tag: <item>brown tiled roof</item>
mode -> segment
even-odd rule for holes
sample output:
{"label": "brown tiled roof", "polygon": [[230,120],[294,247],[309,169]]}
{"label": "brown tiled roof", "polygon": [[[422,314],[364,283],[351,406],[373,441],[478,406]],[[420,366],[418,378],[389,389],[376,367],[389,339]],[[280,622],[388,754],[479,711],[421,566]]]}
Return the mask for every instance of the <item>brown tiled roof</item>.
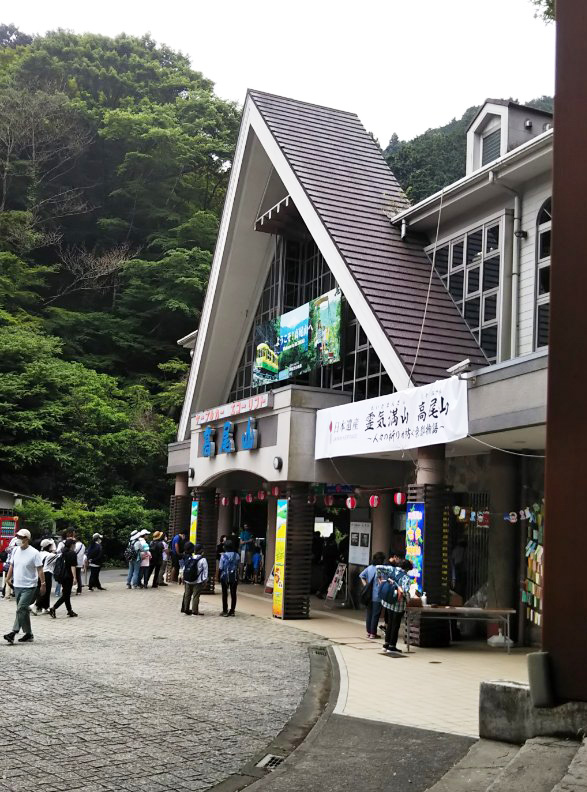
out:
{"label": "brown tiled roof", "polygon": [[[251,90],[250,95],[397,353],[408,373],[412,370],[423,318],[430,273],[430,264],[420,244],[400,239],[400,230],[392,226],[384,211],[406,208],[408,203],[377,145],[354,114]],[[486,359],[439,277],[434,273],[425,327],[413,375],[415,384],[422,384],[447,376],[445,369],[469,357],[474,365],[486,365]]]}

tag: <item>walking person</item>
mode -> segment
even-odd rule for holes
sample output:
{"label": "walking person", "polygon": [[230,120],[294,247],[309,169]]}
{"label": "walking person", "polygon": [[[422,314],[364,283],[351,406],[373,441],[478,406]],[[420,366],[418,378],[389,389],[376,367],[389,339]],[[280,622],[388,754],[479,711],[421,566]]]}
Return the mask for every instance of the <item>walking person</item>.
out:
{"label": "walking person", "polygon": [[22,628],[23,636],[17,640],[23,642],[33,641],[30,618],[30,607],[37,594],[37,583],[40,582],[40,592],[45,593],[45,579],[40,552],[30,545],[31,533],[26,529],[20,529],[16,534],[17,541],[15,551],[12,556],[7,578],[7,583],[13,581],[14,590],[16,599],[16,616],[12,631],[2,636],[9,644],[13,644],[17,634]]}
{"label": "walking person", "polygon": [[128,562],[129,568],[126,585],[128,589],[134,588],[138,588],[140,569],[140,552],[141,544],[138,531],[133,531],[130,536],[128,545],[125,551],[125,558]]}
{"label": "walking person", "polygon": [[98,590],[107,590],[101,584],[99,577],[104,558],[104,552],[102,544],[103,535],[97,533],[93,533],[92,542],[89,546],[86,554],[90,572],[88,588],[89,591]]}
{"label": "walking person", "polygon": [[361,594],[361,601],[367,606],[366,615],[366,630],[368,639],[379,639],[377,631],[379,617],[382,607],[379,592],[380,586],[376,566],[385,564],[385,553],[379,552],[374,554],[371,563],[360,573],[359,578],[363,587]]}
{"label": "walking person", "polygon": [[55,577],[61,584],[62,590],[61,596],[49,611],[52,618],[56,618],[56,611],[64,603],[69,617],[77,617],[78,614],[73,611],[71,604],[71,595],[73,587],[77,574],[77,554],[75,551],[75,540],[71,537],[65,540],[63,551],[56,562],[54,571]]}
{"label": "walking person", "polygon": [[76,537],[74,532],[75,543],[74,550],[76,553],[76,578],[77,586],[76,595],[81,595],[83,586],[82,583],[82,570],[84,566],[85,558],[86,548],[82,540]]}
{"label": "walking person", "polygon": [[166,581],[166,577],[168,565],[169,553],[169,545],[168,540],[166,535],[164,535],[161,540],[162,544],[162,561],[159,573],[158,582],[158,586],[168,586],[168,583]]}
{"label": "walking person", "polygon": [[194,547],[193,543],[187,542],[185,546],[183,574],[184,586],[184,594],[181,611],[187,615],[205,615],[199,612],[199,603],[201,592],[205,589],[208,579],[209,574],[207,561],[203,554],[203,546],[200,542]]}
{"label": "walking person", "polygon": [[219,564],[221,556],[224,551],[224,547],[227,537],[226,535],[221,535],[219,542],[216,549],[217,576],[218,583],[220,580],[220,571]]}
{"label": "walking person", "polygon": [[[74,537],[74,531],[71,529],[66,529],[61,532],[61,539],[57,545],[57,555],[63,554],[66,540]],[[55,595],[58,599],[61,596],[62,590],[61,584],[58,582],[56,582]]]}
{"label": "walking person", "polygon": [[[237,590],[238,584],[240,556],[233,548],[233,544],[231,540],[225,541],[225,549],[221,556],[219,565],[220,571],[220,579],[222,591],[222,611],[221,616],[234,616],[237,599]],[[230,610],[228,610],[228,593],[230,590],[231,602]]]}
{"label": "walking person", "polygon": [[53,571],[57,557],[56,547],[53,539],[42,539],[40,554],[43,560],[43,569],[45,577],[45,589],[42,593],[39,587],[38,590],[34,610],[31,606],[31,612],[34,615],[39,615],[43,613],[49,614],[50,599],[52,584]]}
{"label": "walking person", "polygon": [[162,539],[163,539],[163,533],[157,530],[153,535],[149,548],[151,555],[150,565],[147,576],[147,586],[152,574],[153,578],[152,587],[155,588],[159,586],[159,578],[161,566],[163,562],[163,551],[164,547]]}

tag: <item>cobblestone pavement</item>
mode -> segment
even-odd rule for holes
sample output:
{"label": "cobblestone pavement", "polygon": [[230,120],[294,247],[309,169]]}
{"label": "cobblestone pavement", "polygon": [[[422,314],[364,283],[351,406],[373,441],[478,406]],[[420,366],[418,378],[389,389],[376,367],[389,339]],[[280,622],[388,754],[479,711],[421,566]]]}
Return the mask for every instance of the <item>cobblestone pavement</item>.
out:
{"label": "cobblestone pavement", "polygon": [[[0,646],[0,677],[3,725],[0,735],[0,790],[58,792],[141,792],[164,792],[168,790],[204,790],[238,770],[253,755],[263,749],[292,716],[306,689],[309,672],[308,646],[323,643],[315,636],[282,626],[278,622],[240,614],[230,619],[219,618],[220,596],[202,597],[204,617],[181,615],[177,586],[156,590],[127,590],[120,571],[103,574],[107,592],[86,592],[72,600],[80,618],[68,619],[62,607],[54,621],[47,614],[33,619],[34,643]],[[14,600],[0,600],[1,634],[11,629],[15,609]]]}

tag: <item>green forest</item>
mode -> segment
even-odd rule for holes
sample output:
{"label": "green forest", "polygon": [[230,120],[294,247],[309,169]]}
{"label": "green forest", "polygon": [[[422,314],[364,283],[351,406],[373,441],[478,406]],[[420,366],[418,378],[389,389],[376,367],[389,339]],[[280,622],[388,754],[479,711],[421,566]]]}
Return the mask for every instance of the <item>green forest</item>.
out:
{"label": "green forest", "polygon": [[100,526],[111,538],[126,531],[126,526],[147,527],[163,524],[171,487],[165,472],[167,442],[173,440],[189,357],[175,342],[198,326],[239,120],[238,107],[215,96],[212,82],[191,68],[188,58],[150,39],[121,35],[115,38],[58,31],[32,38],[8,24],[0,28],[0,484],[2,488],[40,496],[39,501],[26,501],[21,511],[32,529],[46,528],[53,520],[89,531]]}

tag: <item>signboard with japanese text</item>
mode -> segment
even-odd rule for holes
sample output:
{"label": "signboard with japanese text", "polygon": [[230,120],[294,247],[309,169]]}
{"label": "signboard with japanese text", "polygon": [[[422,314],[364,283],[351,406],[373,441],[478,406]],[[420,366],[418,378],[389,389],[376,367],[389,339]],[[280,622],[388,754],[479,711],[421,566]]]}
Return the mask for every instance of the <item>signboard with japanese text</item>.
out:
{"label": "signboard with japanese text", "polygon": [[197,426],[232,417],[273,406],[273,394],[269,392],[261,394],[237,401],[215,407],[195,413],[192,417],[192,432]]}
{"label": "signboard with japanese text", "polygon": [[335,600],[338,594],[341,590],[346,576],[347,565],[343,563],[339,563],[334,576],[328,588],[326,598],[330,600]]}
{"label": "signboard with japanese text", "polygon": [[329,365],[340,361],[340,335],[342,296],[340,289],[336,288],[272,320],[256,325],[254,332],[254,356],[251,382],[254,387],[278,381],[285,381],[299,374],[307,373],[316,367]]}
{"label": "signboard with japanese text", "polygon": [[273,616],[279,618],[283,618],[284,614],[284,590],[287,523],[288,503],[288,499],[278,499],[277,504],[276,529],[275,552],[275,561],[273,569]]}
{"label": "signboard with japanese text", "polygon": [[191,506],[191,514],[190,525],[189,540],[195,545],[197,542],[197,535],[198,513],[198,501],[193,499]]}
{"label": "signboard with japanese text", "polygon": [[355,564],[363,566],[368,566],[370,562],[371,530],[371,523],[367,522],[356,522],[350,521],[350,528],[349,553],[348,559],[350,564]]}
{"label": "signboard with japanese text", "polygon": [[321,459],[342,456],[396,451],[458,440],[467,436],[468,428],[467,382],[453,377],[423,386],[404,390],[396,393],[317,411],[315,449],[315,459]]}
{"label": "signboard with japanese text", "polygon": [[414,568],[408,573],[417,587],[422,593],[424,584],[423,573],[424,536],[425,524],[425,504],[421,502],[408,502],[406,514],[406,558],[412,562]]}

